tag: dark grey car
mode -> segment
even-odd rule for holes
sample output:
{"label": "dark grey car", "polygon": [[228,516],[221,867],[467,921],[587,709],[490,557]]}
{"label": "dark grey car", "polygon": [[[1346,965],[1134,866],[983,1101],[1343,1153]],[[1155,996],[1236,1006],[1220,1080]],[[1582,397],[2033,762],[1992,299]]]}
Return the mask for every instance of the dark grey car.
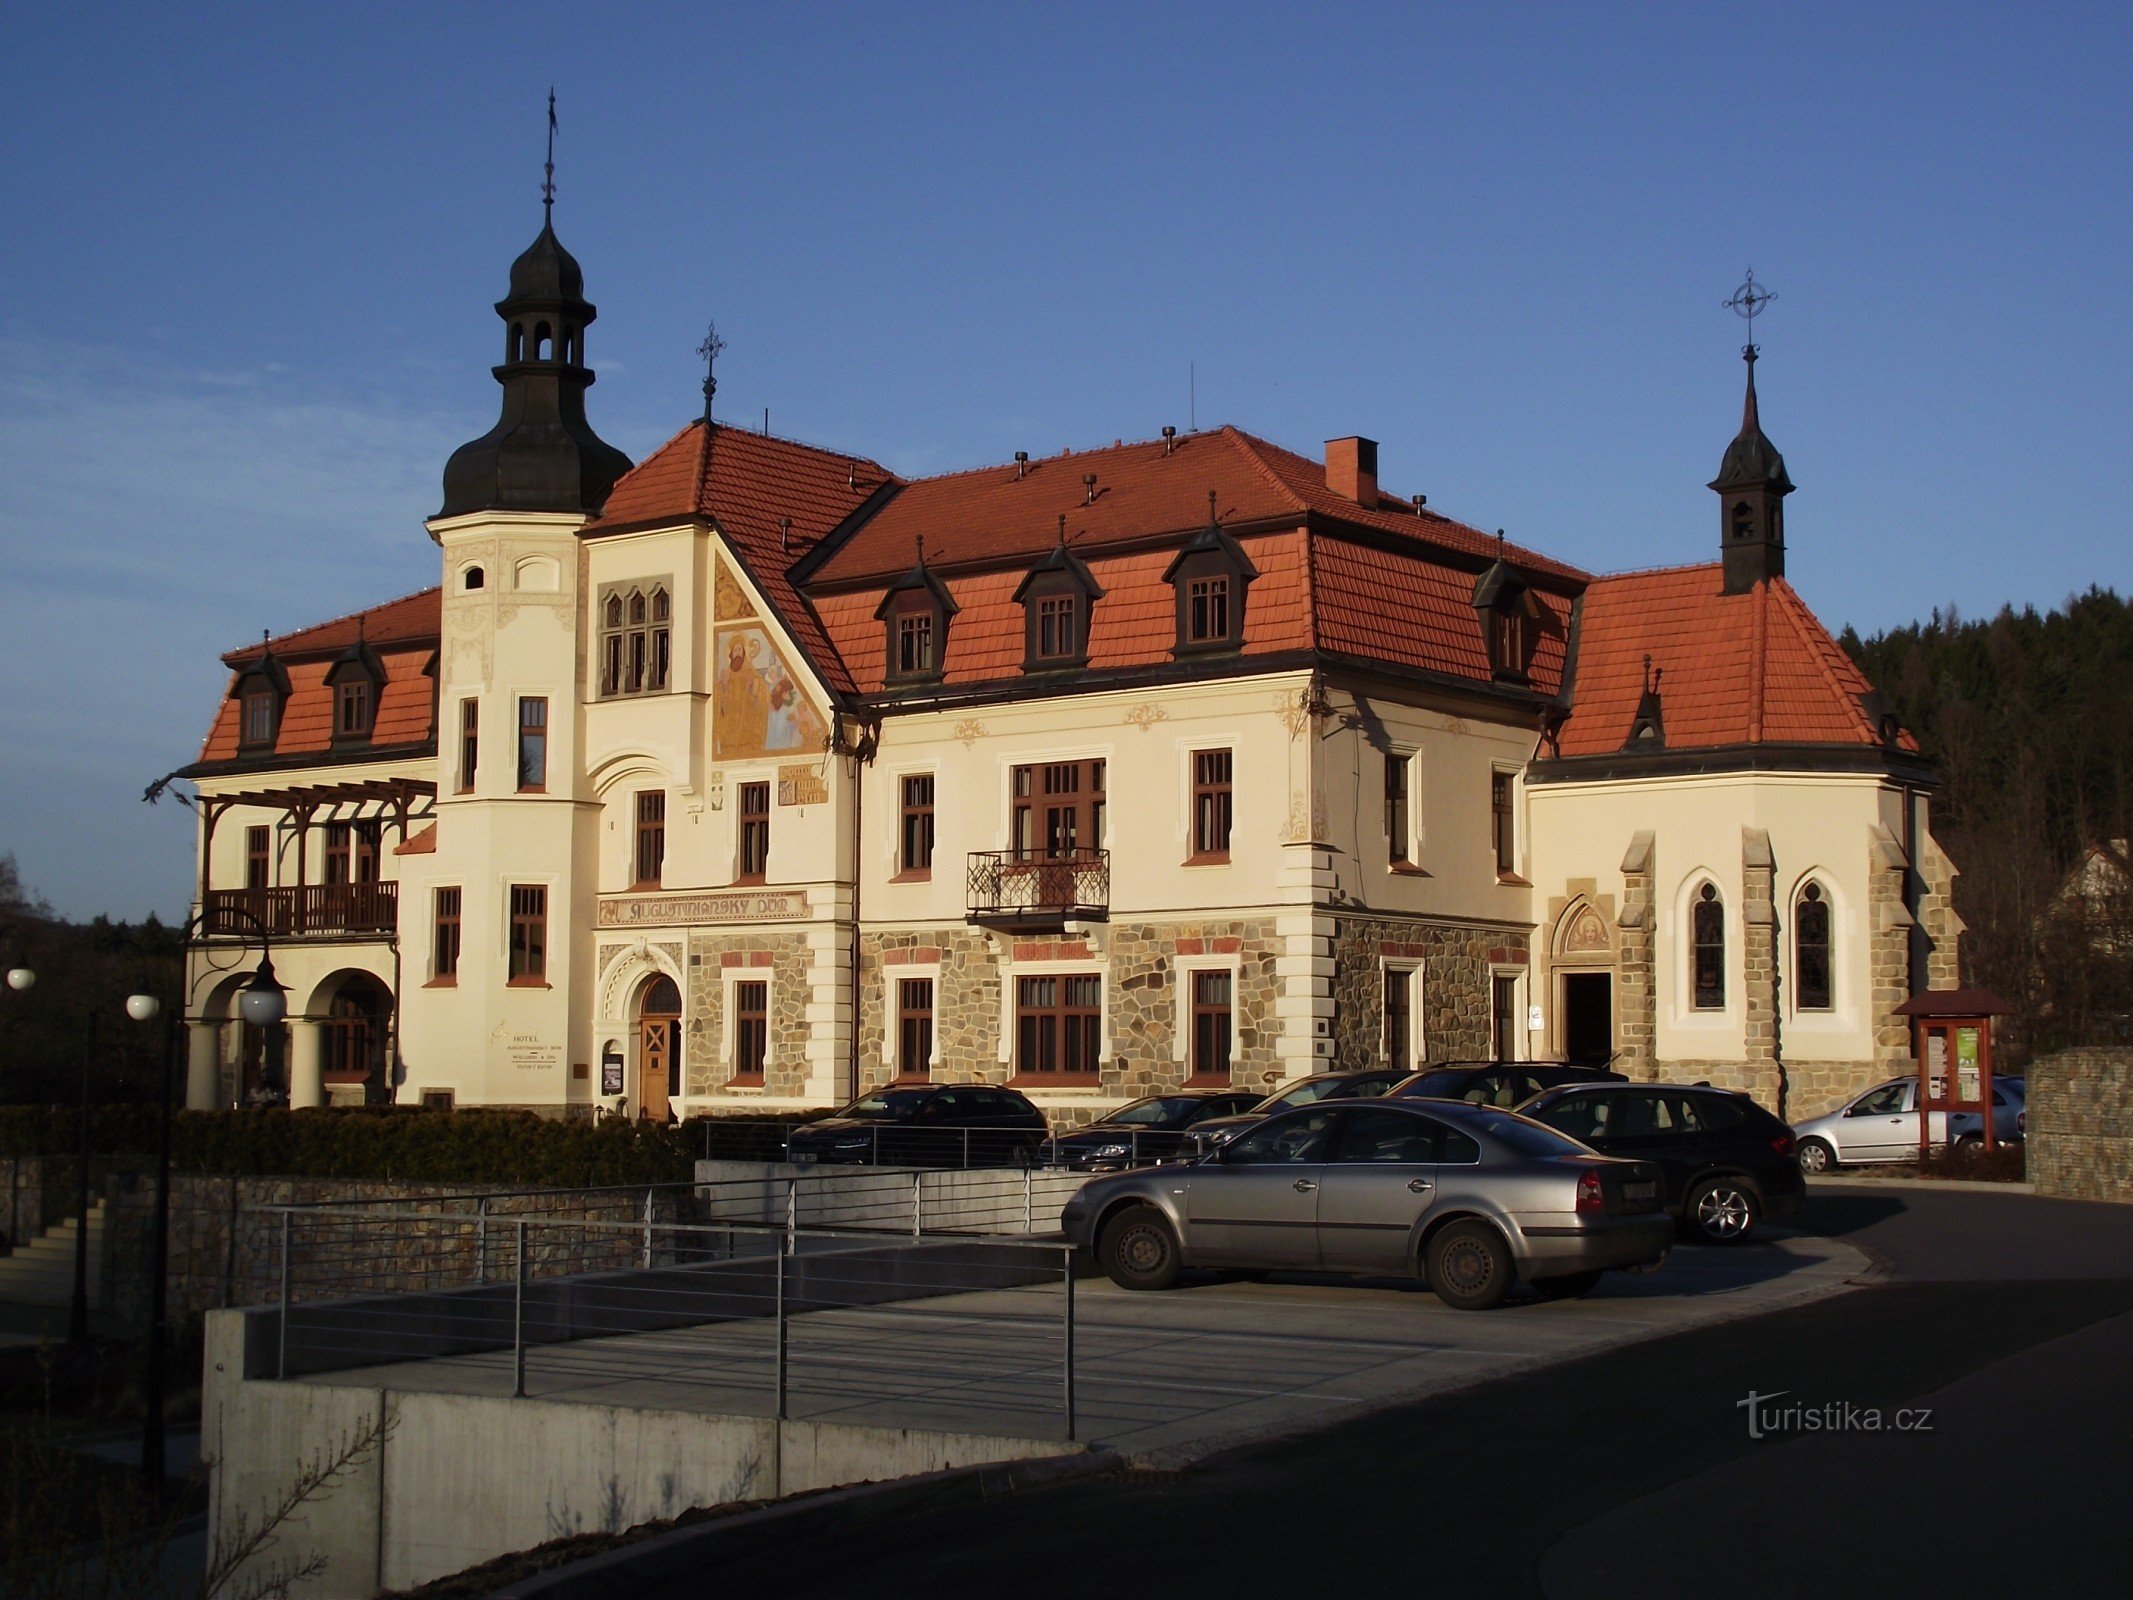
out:
{"label": "dark grey car", "polygon": [[1094,1179],[1069,1200],[1061,1215],[1066,1234],[1124,1288],[1167,1289],[1185,1267],[1421,1276],[1447,1305],[1481,1310],[1502,1300],[1517,1276],[1546,1293],[1587,1293],[1606,1269],[1653,1267],[1665,1258],[1673,1232],[1654,1165],[1606,1157],[1549,1128],[1506,1111],[1454,1102],[1381,1099],[1319,1103],[1271,1116],[1201,1161]]}

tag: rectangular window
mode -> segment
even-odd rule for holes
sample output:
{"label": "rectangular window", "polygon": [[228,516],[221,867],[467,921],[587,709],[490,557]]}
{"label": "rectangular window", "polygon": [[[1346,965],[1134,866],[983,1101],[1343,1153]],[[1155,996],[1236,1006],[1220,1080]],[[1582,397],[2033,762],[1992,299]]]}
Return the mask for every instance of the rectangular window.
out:
{"label": "rectangular window", "polygon": [[344,738],[367,736],[371,727],[371,684],[367,678],[350,678],[337,685],[335,736]]}
{"label": "rectangular window", "polygon": [[358,821],[352,825],[351,851],[352,881],[357,884],[373,884],[379,881],[382,840],[382,825],[378,820]]}
{"label": "rectangular window", "polygon": [[1079,652],[1078,599],[1070,594],[1041,598],[1038,603],[1037,630],[1037,656],[1048,659],[1074,658]]}
{"label": "rectangular window", "polygon": [[736,1080],[758,1082],[763,1079],[767,1057],[767,983],[763,981],[745,981],[733,985],[734,1073]]}
{"label": "rectangular window", "polygon": [[656,886],[661,882],[665,840],[665,794],[663,790],[641,791],[636,795],[634,883],[638,886]]}
{"label": "rectangular window", "polygon": [[478,765],[479,723],[479,700],[473,696],[461,700],[459,761],[457,787],[460,792],[470,792],[475,788]]}
{"label": "rectangular window", "polygon": [[1199,970],[1191,973],[1191,1075],[1194,1079],[1228,1081],[1231,1065],[1232,1011],[1233,978],[1227,970]]}
{"label": "rectangular window", "polygon": [[1102,982],[1099,974],[1049,974],[1020,977],[1017,981],[1017,1072],[1021,1075],[1092,1078],[1099,1072]]}
{"label": "rectangular window", "polygon": [[900,615],[897,620],[897,671],[900,676],[926,675],[934,672],[934,620],[930,610]]}
{"label": "rectangular window", "polygon": [[246,887],[251,890],[263,890],[269,886],[271,871],[271,829],[265,826],[251,826],[246,829]]}
{"label": "rectangular window", "polygon": [[1412,850],[1408,779],[1410,758],[1404,753],[1389,750],[1385,755],[1384,776],[1384,815],[1389,861],[1396,865],[1410,864]]}
{"label": "rectangular window", "polygon": [[1518,978],[1514,975],[1494,975],[1492,979],[1492,1032],[1496,1059],[1502,1061],[1522,1059],[1523,1053],[1518,1047],[1518,1019],[1517,1012]]}
{"label": "rectangular window", "polygon": [[519,701],[519,726],[517,787],[521,792],[544,791],[547,770],[548,704],[546,697],[522,697]]}
{"label": "rectangular window", "polygon": [[1229,612],[1230,580],[1227,574],[1191,579],[1188,588],[1188,642],[1216,642],[1226,640],[1230,633]]}
{"label": "rectangular window", "polygon": [[450,1089],[426,1089],[421,1091],[420,1102],[421,1109],[448,1112],[455,1108],[455,1091]]}
{"label": "rectangular window", "polygon": [[1399,1070],[1411,1067],[1411,1001],[1412,969],[1388,968],[1383,971],[1384,1054],[1387,1064]]}
{"label": "rectangular window", "polygon": [[432,979],[440,983],[456,982],[461,945],[461,890],[457,887],[439,887],[433,892],[433,946]]}
{"label": "rectangular window", "polygon": [[508,975],[511,982],[538,983],[545,981],[546,916],[547,887],[539,885],[513,885],[509,892],[509,956]]}
{"label": "rectangular window", "polygon": [[904,978],[897,981],[898,1035],[897,1070],[901,1078],[920,1079],[928,1076],[933,1050],[934,1028],[934,981],[929,978]]}
{"label": "rectangular window", "polygon": [[933,774],[911,774],[901,778],[901,818],[900,871],[907,876],[930,875],[935,840],[934,799],[935,780]]}
{"label": "rectangular window", "polygon": [[1199,860],[1228,860],[1233,810],[1232,781],[1233,762],[1231,750],[1193,752],[1193,857]]}
{"label": "rectangular window", "polygon": [[1098,850],[1105,846],[1107,801],[1105,760],[1046,764],[1040,767],[1017,767],[1013,774],[1013,838],[1017,854],[1025,858],[1063,859]]}
{"label": "rectangular window", "polygon": [[351,832],[348,823],[328,823],[326,830],[324,864],[325,884],[329,886],[345,886],[350,882]]}
{"label": "rectangular window", "polygon": [[739,839],[739,877],[741,881],[760,882],[766,877],[770,838],[770,786],[766,781],[738,785]]}
{"label": "rectangular window", "polygon": [[1513,801],[1513,775],[1506,773],[1494,773],[1491,780],[1491,806],[1493,839],[1496,870],[1500,877],[1514,877],[1516,864]]}
{"label": "rectangular window", "polygon": [[245,694],[242,704],[242,742],[248,745],[272,744],[275,733],[274,719],[275,697],[271,691],[255,691]]}

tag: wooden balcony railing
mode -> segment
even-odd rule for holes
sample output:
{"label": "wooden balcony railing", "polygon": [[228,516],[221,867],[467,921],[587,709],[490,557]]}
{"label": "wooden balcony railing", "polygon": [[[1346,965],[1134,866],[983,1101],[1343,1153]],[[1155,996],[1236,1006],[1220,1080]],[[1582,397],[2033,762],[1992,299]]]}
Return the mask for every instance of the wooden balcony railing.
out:
{"label": "wooden balcony railing", "polygon": [[206,937],[244,937],[256,934],[255,916],[273,938],[388,935],[397,927],[397,882],[373,883],[208,891],[203,907],[201,929]]}
{"label": "wooden balcony railing", "polygon": [[1087,850],[1051,855],[1010,851],[973,852],[969,855],[966,885],[966,919],[975,924],[1007,928],[1055,927],[1067,920],[1103,920],[1108,917],[1110,858],[1108,850]]}

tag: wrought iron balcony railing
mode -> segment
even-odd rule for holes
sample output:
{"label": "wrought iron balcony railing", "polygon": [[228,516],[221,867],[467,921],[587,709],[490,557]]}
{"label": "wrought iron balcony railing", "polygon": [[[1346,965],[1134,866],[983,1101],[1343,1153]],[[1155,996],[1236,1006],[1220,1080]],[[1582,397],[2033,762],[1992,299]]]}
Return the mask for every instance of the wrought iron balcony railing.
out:
{"label": "wrought iron balcony railing", "polygon": [[1006,927],[1055,927],[1067,920],[1102,920],[1108,917],[1110,882],[1109,850],[1086,850],[1056,854],[1010,851],[971,852],[967,861],[966,920],[983,925]]}
{"label": "wrought iron balcony railing", "polygon": [[375,882],[339,885],[287,886],[258,889],[210,890],[204,899],[200,927],[204,937],[252,937],[257,931],[252,916],[275,938],[389,935],[397,926],[397,882]]}

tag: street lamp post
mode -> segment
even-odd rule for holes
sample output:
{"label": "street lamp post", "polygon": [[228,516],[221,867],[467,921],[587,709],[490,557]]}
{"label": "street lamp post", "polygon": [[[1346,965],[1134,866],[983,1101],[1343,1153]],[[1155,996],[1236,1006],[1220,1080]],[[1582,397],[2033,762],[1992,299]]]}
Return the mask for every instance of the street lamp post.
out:
{"label": "street lamp post", "polygon": [[90,1080],[97,1042],[97,1013],[92,1009],[88,1015],[81,1073],[78,1118],[77,1193],[74,1267],[68,1338],[70,1344],[79,1346],[88,1342],[89,1324],[87,1284],[90,1189]]}
{"label": "street lamp post", "polygon": [[[37,973],[25,963],[18,961],[5,973],[8,989],[19,994],[28,991],[35,983]],[[18,1217],[16,1196],[19,1160],[11,1174],[9,1205],[8,1236],[11,1243],[20,1243],[16,1239]]]}

